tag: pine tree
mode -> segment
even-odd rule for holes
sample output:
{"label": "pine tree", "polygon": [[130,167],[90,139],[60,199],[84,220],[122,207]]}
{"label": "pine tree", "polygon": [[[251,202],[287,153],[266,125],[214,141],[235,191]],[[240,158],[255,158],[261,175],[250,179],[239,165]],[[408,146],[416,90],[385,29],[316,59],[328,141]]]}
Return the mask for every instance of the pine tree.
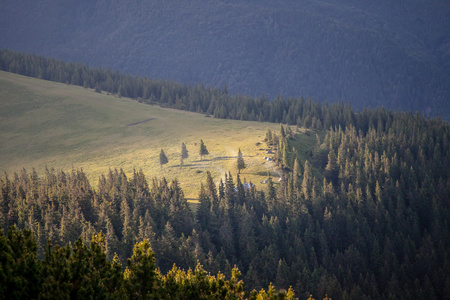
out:
{"label": "pine tree", "polygon": [[310,164],[308,160],[306,161],[305,162],[304,168],[303,179],[301,189],[304,199],[308,199],[310,198],[312,182],[312,174]]}
{"label": "pine tree", "polygon": [[300,187],[300,183],[299,176],[301,175],[301,171],[299,163],[297,158],[296,157],[294,161],[293,174],[292,172],[293,180],[293,184],[295,189],[297,189]]}
{"label": "pine tree", "polygon": [[41,288],[41,270],[40,265],[36,259],[37,247],[35,237],[31,230],[26,229],[22,231],[17,230],[14,225],[9,228],[7,236],[3,236],[3,231],[0,230],[0,288],[1,294],[0,298],[7,299],[16,299],[37,298],[37,294]]}
{"label": "pine tree", "polygon": [[246,167],[242,153],[240,149],[239,150],[237,158],[237,164],[238,174],[240,174],[241,169],[245,169]]}
{"label": "pine tree", "polygon": [[114,231],[112,224],[108,218],[106,221],[106,249],[106,253],[108,257],[108,259],[112,259],[117,252],[119,252],[119,241]]}
{"label": "pine tree", "polygon": [[268,131],[266,133],[265,140],[264,140],[269,147],[272,143],[272,133],[269,128]]}
{"label": "pine tree", "polygon": [[198,223],[201,227],[202,229],[206,229],[209,228],[210,213],[211,207],[211,200],[209,196],[208,196],[203,184],[201,184],[201,187],[199,195],[199,205],[196,212],[196,219]]}
{"label": "pine tree", "polygon": [[210,171],[207,171],[206,187],[206,191],[211,200],[214,205],[217,205],[219,201],[217,193],[217,190],[211,174]]}
{"label": "pine tree", "polygon": [[201,140],[199,153],[201,157],[201,161],[202,160],[204,155],[208,155],[209,153],[205,145],[204,146],[203,140]]}
{"label": "pine tree", "polygon": [[185,144],[183,143],[182,142],[181,151],[181,158],[184,159],[188,158],[189,157],[188,152],[188,151]]}
{"label": "pine tree", "polygon": [[282,124],[280,124],[280,134],[282,138],[285,138],[286,136],[284,128]]}
{"label": "pine tree", "polygon": [[161,166],[168,163],[168,159],[163,150],[162,148],[161,150],[159,158],[160,156],[160,166]]}
{"label": "pine tree", "polygon": [[144,238],[144,240],[134,246],[132,258],[127,260],[127,268],[124,273],[124,276],[126,289],[130,298],[144,299],[159,298],[157,293],[158,285],[157,283],[159,278],[156,271],[154,251],[153,251],[147,238]]}
{"label": "pine tree", "polygon": [[283,141],[281,149],[281,153],[282,157],[281,156],[282,167],[285,168],[290,168],[291,164],[290,161],[290,157],[287,146],[287,142],[286,139],[283,139]]}
{"label": "pine tree", "polygon": [[326,179],[336,185],[338,181],[338,175],[339,169],[338,171],[339,166],[337,164],[337,160],[336,155],[333,149],[330,149],[330,151],[328,155],[328,162],[325,168],[325,170],[324,174]]}
{"label": "pine tree", "polygon": [[273,207],[274,203],[276,200],[276,191],[271,177],[269,177],[268,180],[268,189],[266,202],[268,203],[270,207]]}

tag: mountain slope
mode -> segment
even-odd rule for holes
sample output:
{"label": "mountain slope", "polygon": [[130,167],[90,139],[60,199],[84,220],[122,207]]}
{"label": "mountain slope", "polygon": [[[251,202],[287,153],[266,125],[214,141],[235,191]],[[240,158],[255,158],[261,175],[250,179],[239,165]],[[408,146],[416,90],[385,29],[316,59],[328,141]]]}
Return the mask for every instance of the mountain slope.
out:
{"label": "mountain slope", "polygon": [[[165,177],[169,180],[178,179],[187,197],[197,198],[200,185],[205,179],[208,170],[216,180],[229,171],[236,175],[236,157],[239,147],[242,151],[248,168],[241,175],[242,179],[259,184],[275,166],[262,160],[264,154],[263,147],[255,144],[262,141],[268,128],[273,130],[279,128],[279,124],[256,122],[249,122],[206,118],[204,115],[143,104],[131,100],[98,93],[79,87],[35,79],[0,71],[0,140],[5,142],[0,144],[0,172],[17,173],[23,168],[30,169],[34,167],[38,173],[43,173],[46,167],[51,168],[69,170],[73,168],[81,168],[91,174],[90,179],[95,185],[101,173],[107,173],[109,169],[122,168],[127,175],[140,168],[148,178]],[[184,162],[184,167],[180,167],[181,142],[186,144],[189,156]],[[199,153],[199,140],[203,140],[210,154],[201,159]],[[159,163],[159,154],[162,148],[169,159],[169,163],[161,167]],[[305,142],[314,143],[314,136],[309,137],[305,135]]]}
{"label": "mountain slope", "polygon": [[271,97],[280,94],[287,96],[308,96],[316,100],[333,102],[339,99],[351,103],[356,108],[383,106],[396,110],[414,110],[433,115],[439,113],[447,118],[450,110],[448,105],[450,80],[448,72],[450,65],[449,3],[444,1],[381,1],[374,5],[368,1],[279,1],[216,1],[212,2],[196,1],[150,1],[80,1],[75,4],[23,0],[3,2],[0,14],[0,46],[119,70],[135,74],[184,82],[199,82],[220,87],[226,85],[231,92],[258,96],[263,93]]}

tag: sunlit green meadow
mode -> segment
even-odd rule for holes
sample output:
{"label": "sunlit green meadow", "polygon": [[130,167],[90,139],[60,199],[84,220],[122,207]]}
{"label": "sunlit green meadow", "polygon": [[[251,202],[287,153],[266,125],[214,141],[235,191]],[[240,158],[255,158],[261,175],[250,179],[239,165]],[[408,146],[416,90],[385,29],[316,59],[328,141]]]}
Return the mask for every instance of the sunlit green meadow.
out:
{"label": "sunlit green meadow", "polygon": [[[210,171],[213,177],[217,182],[229,171],[236,180],[236,158],[239,147],[243,153],[247,168],[241,171],[241,180],[254,183],[259,188],[265,189],[260,182],[267,178],[267,171],[278,173],[273,163],[264,160],[266,146],[263,141],[268,128],[278,133],[280,124],[216,119],[199,114],[142,104],[136,101],[111,95],[102,94],[80,87],[45,81],[0,71],[0,171],[11,174],[25,168],[29,171],[33,168],[41,175],[46,167],[68,171],[73,168],[85,170],[94,187],[101,173],[107,173],[110,168],[122,168],[127,175],[131,175],[134,169],[142,169],[148,180],[154,177],[170,180],[177,178],[188,199],[197,199],[200,184],[206,180],[206,172]],[[184,166],[180,166],[181,142],[186,144],[190,157],[184,160]],[[210,154],[201,160],[199,153],[200,140],[203,140]],[[162,148],[170,161],[167,165],[159,166],[159,154]],[[308,138],[304,141],[314,140],[314,136]]]}

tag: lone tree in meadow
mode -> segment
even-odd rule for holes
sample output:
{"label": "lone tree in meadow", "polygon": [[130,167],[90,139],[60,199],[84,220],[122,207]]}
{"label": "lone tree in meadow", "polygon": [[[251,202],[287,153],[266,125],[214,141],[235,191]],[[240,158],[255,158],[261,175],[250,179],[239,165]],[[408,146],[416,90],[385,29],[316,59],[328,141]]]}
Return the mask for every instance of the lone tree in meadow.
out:
{"label": "lone tree in meadow", "polygon": [[160,156],[160,166],[161,166],[168,163],[168,159],[163,150],[164,149],[161,149]]}
{"label": "lone tree in meadow", "polygon": [[183,143],[182,142],[181,149],[180,166],[181,168],[184,164],[184,159],[187,158],[188,158],[189,154],[188,156],[188,151],[185,144]]}
{"label": "lone tree in meadow", "polygon": [[201,158],[202,161],[204,155],[208,155],[209,153],[206,147],[203,142],[203,140],[201,140],[200,147],[200,151],[199,151]]}
{"label": "lone tree in meadow", "polygon": [[240,174],[240,170],[243,169],[247,168],[246,167],[242,153],[240,149],[239,150],[237,158],[237,164],[238,174]]}
{"label": "lone tree in meadow", "polygon": [[182,142],[181,149],[181,158],[184,159],[188,158],[189,157],[188,152],[188,151],[185,144],[183,143]]}

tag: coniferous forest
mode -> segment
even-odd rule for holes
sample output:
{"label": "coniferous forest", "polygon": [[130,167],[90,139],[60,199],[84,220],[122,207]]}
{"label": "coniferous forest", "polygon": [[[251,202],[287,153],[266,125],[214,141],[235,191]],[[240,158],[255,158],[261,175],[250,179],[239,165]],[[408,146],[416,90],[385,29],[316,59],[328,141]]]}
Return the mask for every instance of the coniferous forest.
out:
{"label": "coniferous forest", "polygon": [[[134,98],[140,101],[210,114],[222,118],[257,120],[284,123],[278,132],[267,132],[264,144],[275,152],[275,159],[283,173],[279,184],[270,179],[265,190],[246,189],[238,174],[227,173],[219,183],[209,174],[199,191],[199,206],[191,210],[177,181],[168,182],[163,178],[147,178],[138,169],[128,176],[121,170],[112,169],[95,183],[89,182],[83,170],[64,171],[49,169],[40,176],[32,169],[1,176],[0,220],[2,228],[0,281],[3,295],[19,298],[47,298],[54,289],[71,298],[95,297],[102,298],[122,298],[169,297],[237,299],[247,297],[258,299],[293,298],[306,299],[312,294],[314,298],[351,299],[447,299],[450,294],[450,241],[449,237],[450,203],[450,125],[439,118],[429,119],[417,114],[394,112],[381,109],[356,112],[342,104],[327,105],[299,98],[273,100],[229,95],[226,90],[182,85],[164,81],[156,81],[25,54],[4,50],[0,54],[0,68],[29,76],[73,84]],[[316,129],[316,145],[306,159],[299,155],[295,128],[289,124]]]}

